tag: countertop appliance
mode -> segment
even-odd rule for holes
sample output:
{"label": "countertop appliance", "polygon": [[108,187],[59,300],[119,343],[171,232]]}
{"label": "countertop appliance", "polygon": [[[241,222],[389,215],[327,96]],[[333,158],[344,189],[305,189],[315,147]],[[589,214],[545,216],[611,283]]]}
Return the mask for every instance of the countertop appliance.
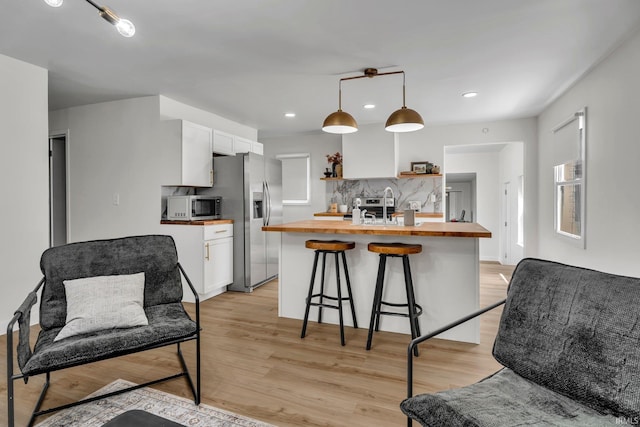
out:
{"label": "countertop appliance", "polygon": [[222,218],[234,220],[234,283],[228,286],[228,290],[247,292],[277,276],[279,259],[278,248],[278,233],[269,233],[262,231],[262,226],[282,223],[282,161],[269,158],[253,153],[239,153],[234,156],[222,156],[214,157],[215,184],[212,190],[224,199]]}
{"label": "countertop appliance", "polygon": [[176,196],[169,196],[167,199],[167,220],[178,220],[187,221],[221,219],[222,202],[221,197],[201,195],[180,195]]}

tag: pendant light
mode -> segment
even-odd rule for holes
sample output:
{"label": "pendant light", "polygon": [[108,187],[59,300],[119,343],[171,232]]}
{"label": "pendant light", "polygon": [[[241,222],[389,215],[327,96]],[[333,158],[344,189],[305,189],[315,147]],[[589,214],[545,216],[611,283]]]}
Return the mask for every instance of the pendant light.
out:
{"label": "pendant light", "polygon": [[378,70],[374,68],[366,68],[363,75],[351,77],[341,78],[339,84],[339,107],[337,111],[329,115],[325,120],[323,124],[322,130],[329,133],[344,134],[356,132],[358,130],[356,121],[352,116],[341,109],[341,84],[343,80],[349,80],[358,79],[366,77],[371,78],[378,76],[397,74],[403,74],[403,103],[402,107],[391,114],[388,119],[385,125],[385,130],[392,132],[409,132],[418,130],[424,128],[424,122],[420,114],[413,110],[406,107],[406,96],[405,75],[404,71],[398,71],[383,73],[378,73]]}
{"label": "pendant light", "polygon": [[424,122],[420,114],[413,110],[406,107],[405,86],[405,75],[403,71],[403,103],[402,107],[391,114],[387,120],[385,126],[385,130],[392,132],[411,132],[424,128]]}
{"label": "pendant light", "polygon": [[337,112],[332,113],[324,120],[322,130],[329,133],[340,134],[346,134],[355,132],[358,130],[356,121],[352,116],[341,109],[341,88],[342,78],[339,83],[339,104]]}

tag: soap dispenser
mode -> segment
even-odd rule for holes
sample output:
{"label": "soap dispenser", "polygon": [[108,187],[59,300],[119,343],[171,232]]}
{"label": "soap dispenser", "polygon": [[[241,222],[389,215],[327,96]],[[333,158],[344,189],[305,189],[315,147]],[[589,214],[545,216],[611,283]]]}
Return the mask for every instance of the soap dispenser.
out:
{"label": "soap dispenser", "polygon": [[361,212],[360,210],[361,202],[360,198],[356,198],[354,202],[354,207],[352,210],[352,224],[357,225],[361,223]]}

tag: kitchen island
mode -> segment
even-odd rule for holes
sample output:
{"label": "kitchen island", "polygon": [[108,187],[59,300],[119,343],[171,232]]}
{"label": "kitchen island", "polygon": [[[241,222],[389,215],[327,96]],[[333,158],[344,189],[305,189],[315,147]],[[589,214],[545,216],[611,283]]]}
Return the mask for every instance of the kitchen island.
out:
{"label": "kitchen island", "polygon": [[[423,253],[409,256],[417,302],[423,307],[424,313],[420,316],[421,332],[425,334],[479,309],[479,238],[490,238],[492,233],[477,223],[459,223],[427,222],[414,226],[392,225],[353,225],[348,221],[341,220],[331,221],[308,220],[263,227],[264,232],[280,232],[279,298],[279,316],[298,319],[303,318],[313,259],[314,251],[305,249],[305,241],[309,239],[347,240],[356,242],[356,248],[346,252],[357,317],[360,327],[368,328],[372,305],[379,259],[378,255],[367,251],[367,245],[371,242],[422,243]],[[402,264],[399,259],[388,259],[384,300],[392,302],[406,302]],[[476,319],[442,334],[441,338],[474,343],[479,343],[479,321]],[[380,322],[380,330],[410,334],[408,318],[382,315]],[[335,268],[332,260],[327,262],[328,291],[335,290]],[[336,310],[323,310],[323,322],[338,324],[338,314]],[[317,313],[315,309],[311,311],[310,320],[316,321]],[[345,325],[351,325],[350,315],[345,314]]]}

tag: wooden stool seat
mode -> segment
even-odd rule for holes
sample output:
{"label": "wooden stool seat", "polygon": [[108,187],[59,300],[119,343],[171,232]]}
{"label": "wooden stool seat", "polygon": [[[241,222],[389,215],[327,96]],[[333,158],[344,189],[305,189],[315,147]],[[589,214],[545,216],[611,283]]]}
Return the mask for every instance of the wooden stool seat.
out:
{"label": "wooden stool seat", "polygon": [[[355,249],[355,242],[350,241],[326,240],[306,240],[305,247],[315,251],[310,283],[308,293],[301,335],[301,339],[305,337],[310,309],[311,306],[318,307],[318,323],[322,323],[322,312],[323,308],[338,309],[340,330],[341,345],[345,346],[343,310],[343,301],[348,301],[351,309],[353,327],[358,328],[357,323],[346,259],[345,250]],[[326,254],[334,254],[336,277],[337,296],[328,295],[325,290],[325,278]],[[320,254],[322,254],[322,264],[320,286],[320,292],[314,294],[315,279]],[[342,296],[342,287],[340,277],[340,268],[339,255],[342,259],[342,263],[346,284],[347,296]]]}
{"label": "wooden stool seat", "polygon": [[382,254],[397,255],[404,255],[417,254],[422,252],[422,245],[418,244],[390,243],[368,243],[368,251]]}
{"label": "wooden stool seat", "polygon": [[355,248],[355,242],[348,241],[348,242],[334,240],[330,240],[325,241],[321,240],[307,240],[305,243],[305,247],[309,249],[327,251],[341,251],[350,250]]}
{"label": "wooden stool seat", "polygon": [[[422,314],[423,310],[421,306],[416,303],[412,277],[408,255],[422,253],[422,245],[418,244],[394,243],[368,243],[368,251],[378,253],[380,257],[369,329],[366,349],[370,350],[374,331],[379,331],[380,315],[386,315],[408,317],[410,321],[411,334],[413,340],[421,335],[418,317]],[[387,257],[398,258],[402,258],[404,277],[404,285],[407,299],[406,303],[396,303],[383,300],[384,286],[384,281]],[[397,312],[399,308],[406,308],[408,312]],[[418,357],[418,349],[416,345],[414,349],[414,354]],[[391,311],[384,310],[382,306],[391,308]]]}

